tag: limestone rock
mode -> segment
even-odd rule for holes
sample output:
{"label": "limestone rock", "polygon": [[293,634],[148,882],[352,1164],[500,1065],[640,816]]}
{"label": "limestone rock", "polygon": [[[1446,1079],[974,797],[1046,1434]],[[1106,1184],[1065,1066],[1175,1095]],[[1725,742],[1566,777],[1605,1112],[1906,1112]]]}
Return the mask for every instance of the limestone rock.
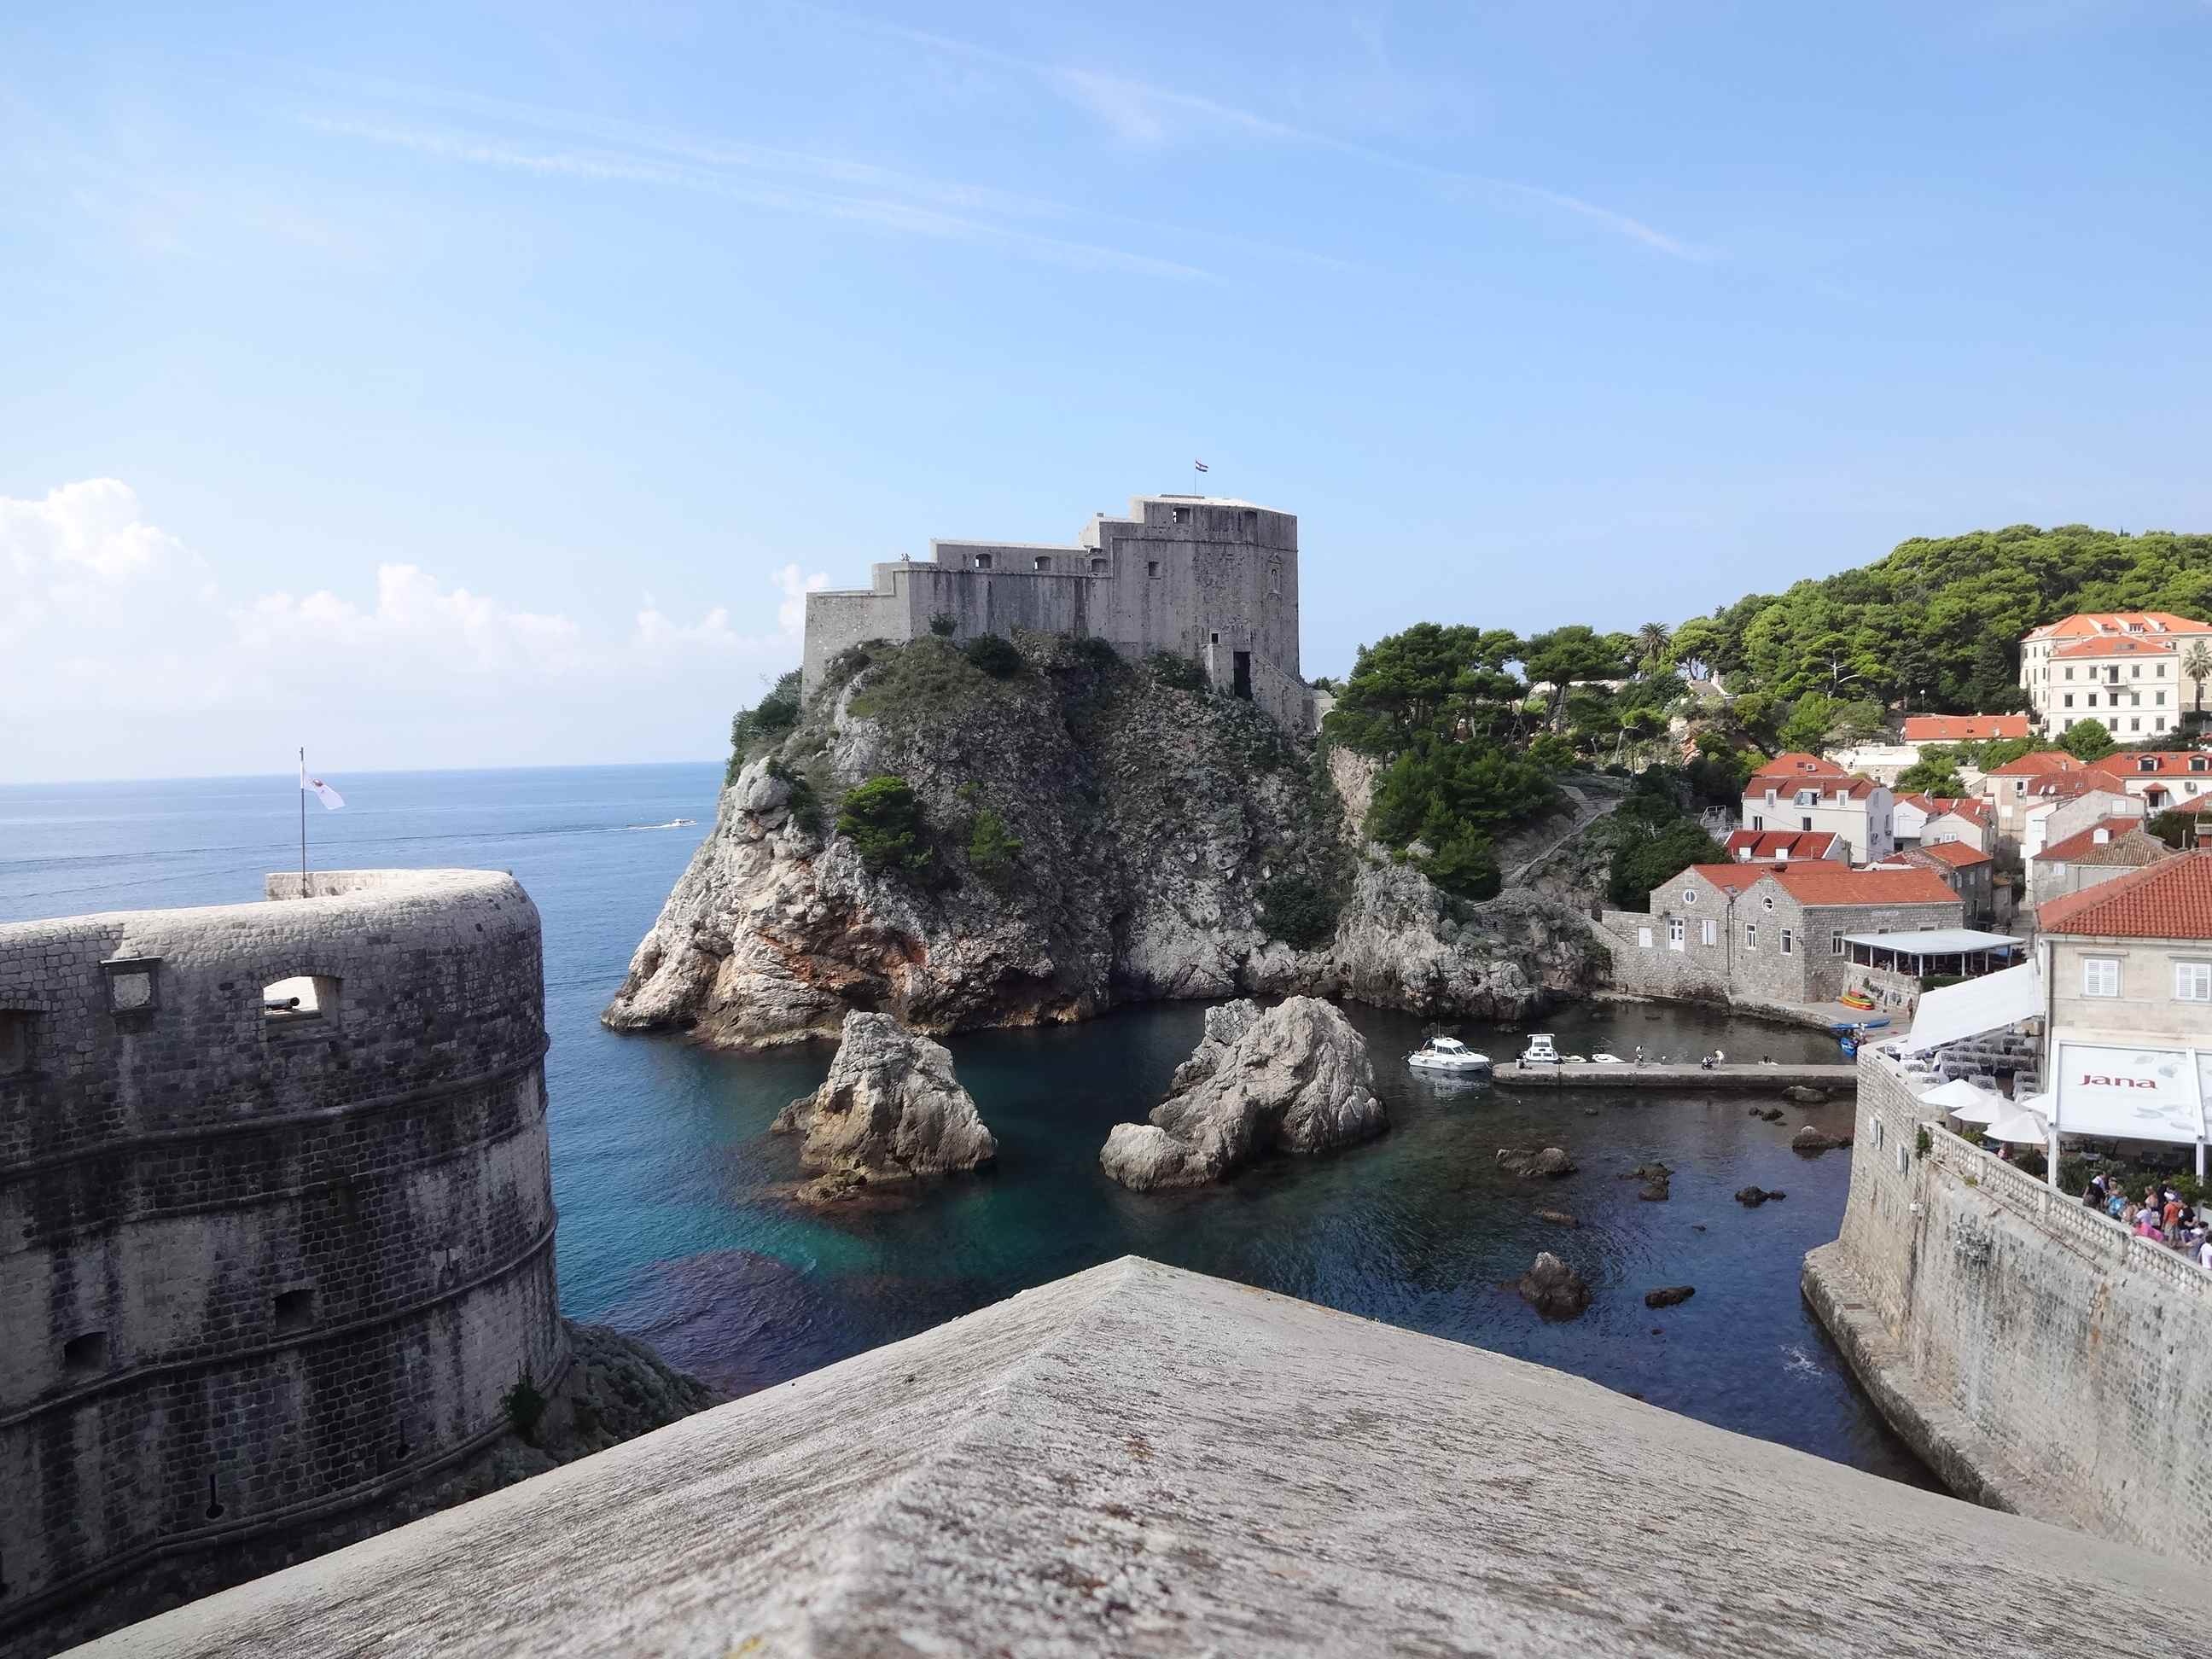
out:
{"label": "limestone rock", "polygon": [[1200,1185],[1218,1180],[1262,1152],[1314,1152],[1370,1139],[1387,1127],[1387,1117],[1376,1095],[1364,1042],[1340,1010],[1316,999],[1300,995],[1264,1012],[1247,999],[1207,1009],[1201,1042],[1172,1075],[1168,1097],[1151,1112],[1148,1123],[1115,1125],[1101,1152],[1101,1164],[1114,1180],[1135,1189]]}
{"label": "limestone rock", "polygon": [[1578,1167],[1565,1150],[1555,1146],[1542,1148],[1516,1147],[1500,1148],[1497,1154],[1497,1162],[1510,1174],[1525,1178],[1558,1179],[1576,1172]]}
{"label": "limestone rock", "polygon": [[1651,1182],[1664,1182],[1669,1180],[1674,1171],[1662,1161],[1656,1160],[1635,1166],[1632,1170],[1624,1172],[1618,1177],[1622,1180],[1636,1180]]}
{"label": "limestone rock", "polygon": [[1791,1085],[1783,1091],[1784,1098],[1796,1103],[1816,1104],[1826,1102],[1831,1097],[1831,1091],[1825,1087],[1806,1085]]}
{"label": "limestone rock", "polygon": [[[1357,835],[1374,764],[1334,750],[1325,768],[1249,702],[1159,686],[1144,669],[1042,636],[1023,638],[1027,669],[1004,682],[988,678],[939,641],[919,641],[852,680],[825,685],[780,748],[746,764],[723,793],[715,823],[641,944],[603,1020],[613,1028],[681,1030],[717,1047],[757,1048],[834,1034],[849,1008],[880,1009],[923,1032],[1082,1020],[1122,1001],[1258,995],[1343,996],[1435,1017],[1524,1018],[1597,981],[1607,958],[1574,908],[1523,891],[1474,905],[1451,897]],[[932,877],[870,868],[833,826],[837,799],[871,775],[903,776],[924,811]],[[1343,897],[1334,935],[1299,949],[1270,936],[1262,923],[1261,889],[1285,871],[1330,882]],[[969,834],[988,806],[1019,851],[988,873],[969,864]],[[928,683],[948,693],[921,705],[899,693],[905,654],[935,653]]]}
{"label": "limestone rock", "polygon": [[1639,1189],[1638,1196],[1641,1201],[1668,1201],[1672,1194],[1669,1182],[1662,1179],[1649,1181]]}
{"label": "limestone rock", "polygon": [[1791,1149],[1800,1154],[1815,1156],[1831,1149],[1849,1145],[1849,1137],[1838,1138],[1826,1133],[1808,1123],[1799,1129],[1790,1141]]}
{"label": "limestone rock", "polygon": [[1738,1190],[1734,1195],[1736,1200],[1748,1208],[1755,1208],[1765,1203],[1786,1198],[1786,1193],[1779,1190],[1764,1190],[1754,1184]]}
{"label": "limestone rock", "polygon": [[994,1158],[997,1146],[968,1093],[954,1079],[950,1054],[943,1046],[905,1030],[886,1014],[853,1012],[843,1020],[841,1044],[826,1079],[817,1091],[789,1104],[771,1125],[775,1133],[803,1133],[802,1165],[823,1178],[809,1189],[809,1196],[827,1200],[862,1187],[897,1182],[920,1176],[974,1169]]}
{"label": "limestone rock", "polygon": [[1687,1285],[1657,1288],[1646,1292],[1644,1300],[1647,1307],[1656,1309],[1678,1305],[1695,1294],[1694,1287]]}
{"label": "limestone rock", "polygon": [[1547,1317],[1565,1319],[1577,1316],[1587,1309],[1591,1291],[1581,1276],[1557,1256],[1547,1251],[1538,1254],[1530,1269],[1519,1279],[1517,1287],[1522,1297]]}
{"label": "limestone rock", "polygon": [[1554,1209],[1543,1209],[1535,1212],[1538,1218],[1553,1224],[1571,1228],[1579,1227],[1578,1218],[1571,1214]]}
{"label": "limestone rock", "polygon": [[1784,1115],[1779,1108],[1770,1108],[1758,1113],[1762,1121],[1771,1122],[1782,1121]]}

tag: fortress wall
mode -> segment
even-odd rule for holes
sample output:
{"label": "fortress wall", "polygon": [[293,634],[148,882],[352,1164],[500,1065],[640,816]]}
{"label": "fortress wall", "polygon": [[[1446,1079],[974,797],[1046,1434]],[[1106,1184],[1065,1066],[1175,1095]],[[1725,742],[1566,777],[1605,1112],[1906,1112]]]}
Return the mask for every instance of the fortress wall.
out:
{"label": "fortress wall", "polygon": [[1862,1054],[1850,1189],[1839,1240],[1808,1255],[1806,1293],[1893,1424],[1961,1494],[2197,1564],[2212,1563],[2212,1278],[2183,1256],[2130,1236],[2124,1228],[1939,1127],[1893,1062],[1869,1050]]}
{"label": "fortress wall", "polygon": [[[396,1487],[505,1431],[504,1392],[524,1375],[547,1389],[567,1362],[555,1296],[538,916],[511,878],[474,872],[317,872],[310,899],[0,926],[0,1009],[29,1016],[23,1064],[0,1078],[0,1629],[166,1549],[205,1547],[270,1523],[332,1510]],[[264,986],[314,975],[320,1011],[270,1018],[262,1007]],[[299,892],[295,875],[270,878],[271,891]]]}

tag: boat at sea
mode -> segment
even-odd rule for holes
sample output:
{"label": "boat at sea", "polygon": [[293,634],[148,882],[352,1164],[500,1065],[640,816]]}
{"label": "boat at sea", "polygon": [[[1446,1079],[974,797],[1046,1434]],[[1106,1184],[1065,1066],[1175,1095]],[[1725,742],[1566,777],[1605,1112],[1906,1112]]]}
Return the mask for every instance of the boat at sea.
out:
{"label": "boat at sea", "polygon": [[1435,1035],[1407,1057],[1407,1064],[1415,1070],[1455,1075],[1486,1075],[1492,1066],[1487,1056],[1472,1050],[1455,1039]]}

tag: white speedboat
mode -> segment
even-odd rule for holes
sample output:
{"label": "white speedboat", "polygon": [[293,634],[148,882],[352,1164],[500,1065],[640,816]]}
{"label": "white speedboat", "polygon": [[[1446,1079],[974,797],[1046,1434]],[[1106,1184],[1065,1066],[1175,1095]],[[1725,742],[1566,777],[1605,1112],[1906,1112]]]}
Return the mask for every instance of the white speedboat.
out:
{"label": "white speedboat", "polygon": [[1620,1056],[1607,1052],[1599,1052],[1594,1054],[1589,1057],[1592,1062],[1601,1064],[1617,1065],[1625,1063]]}
{"label": "white speedboat", "polygon": [[1541,1063],[1558,1064],[1563,1059],[1554,1047],[1551,1034],[1531,1034],[1528,1046],[1520,1057],[1522,1065]]}
{"label": "white speedboat", "polygon": [[1436,1036],[1429,1038],[1420,1048],[1408,1054],[1407,1062],[1411,1068],[1441,1073],[1468,1075],[1487,1073],[1492,1064],[1486,1055],[1471,1050],[1453,1037]]}

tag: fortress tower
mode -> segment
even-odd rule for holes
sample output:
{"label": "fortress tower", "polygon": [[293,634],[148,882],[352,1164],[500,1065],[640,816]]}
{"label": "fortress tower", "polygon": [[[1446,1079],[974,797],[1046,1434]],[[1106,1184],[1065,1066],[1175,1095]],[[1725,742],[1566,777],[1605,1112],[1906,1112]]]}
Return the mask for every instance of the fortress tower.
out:
{"label": "fortress tower", "polygon": [[509,1426],[505,1395],[522,1378],[550,1395],[570,1359],[556,1304],[538,914],[519,884],[495,872],[336,872],[270,877],[268,902],[0,925],[0,1636],[153,1560],[307,1522],[392,1492],[494,1441]]}
{"label": "fortress tower", "polygon": [[815,592],[807,599],[803,686],[810,696],[841,651],[870,639],[903,642],[929,633],[933,618],[949,617],[956,640],[1021,629],[1104,639],[1131,659],[1163,650],[1200,664],[1218,690],[1255,700],[1288,729],[1303,733],[1314,726],[1314,696],[1300,678],[1296,516],[1236,499],[1166,495],[1133,497],[1126,519],[1097,515],[1066,545],[934,539],[928,562],[878,563],[868,589]]}

